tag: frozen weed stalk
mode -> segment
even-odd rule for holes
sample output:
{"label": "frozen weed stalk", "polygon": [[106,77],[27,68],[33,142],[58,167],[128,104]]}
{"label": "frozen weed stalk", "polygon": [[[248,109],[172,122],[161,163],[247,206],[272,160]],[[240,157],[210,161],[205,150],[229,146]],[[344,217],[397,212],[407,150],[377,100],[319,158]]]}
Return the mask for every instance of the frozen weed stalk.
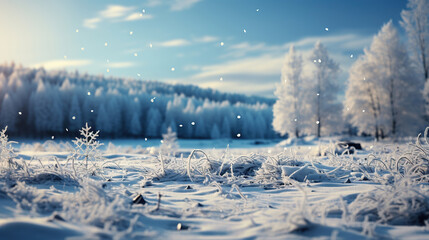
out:
{"label": "frozen weed stalk", "polygon": [[91,161],[95,162],[102,159],[102,155],[98,148],[103,145],[103,144],[96,140],[99,135],[99,131],[95,132],[91,131],[91,127],[88,126],[87,122],[85,126],[80,130],[81,138],[76,137],[76,140],[72,140],[75,146],[74,152],[70,158],[72,162],[72,166],[75,176],[77,176],[76,166],[75,165],[75,161],[84,161],[85,169],[88,173],[88,162]]}
{"label": "frozen weed stalk", "polygon": [[8,136],[6,135],[7,127],[7,125],[0,133],[0,160],[1,164],[7,164],[7,167],[9,171],[11,170],[13,166],[17,166],[17,163],[16,163],[12,160],[17,156],[12,146],[12,144],[17,143],[12,141],[8,141]]}

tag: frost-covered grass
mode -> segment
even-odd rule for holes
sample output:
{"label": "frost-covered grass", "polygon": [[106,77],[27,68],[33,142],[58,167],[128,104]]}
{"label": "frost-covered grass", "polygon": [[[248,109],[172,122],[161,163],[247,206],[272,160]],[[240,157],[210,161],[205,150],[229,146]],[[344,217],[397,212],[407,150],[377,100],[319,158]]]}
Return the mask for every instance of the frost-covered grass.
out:
{"label": "frost-covered grass", "polygon": [[346,152],[338,154],[333,143],[335,139],[306,141],[305,145],[294,144],[263,148],[232,149],[177,150],[176,154],[169,154],[154,148],[125,148],[111,144],[101,151],[96,133],[87,126],[82,131],[82,137],[75,140],[74,145],[50,142],[43,144],[23,145],[11,144],[4,130],[0,137],[1,146],[0,191],[0,235],[15,239],[33,238],[54,239],[69,237],[132,239],[149,238],[199,239],[290,238],[309,238],[318,237],[323,239],[368,238],[427,238],[429,234],[429,213],[428,158],[429,146],[426,132],[423,137],[408,143],[392,144],[363,141],[363,150],[350,154]]}

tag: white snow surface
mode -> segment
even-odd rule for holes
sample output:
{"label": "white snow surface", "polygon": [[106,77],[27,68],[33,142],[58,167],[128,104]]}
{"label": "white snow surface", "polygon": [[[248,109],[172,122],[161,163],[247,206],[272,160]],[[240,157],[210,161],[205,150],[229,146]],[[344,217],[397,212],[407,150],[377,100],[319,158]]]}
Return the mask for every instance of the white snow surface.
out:
{"label": "white snow surface", "polygon": [[[405,155],[412,159],[416,146],[410,146],[406,143],[381,143],[360,139],[364,149],[348,156],[335,154],[334,138],[320,140],[308,138],[302,146],[299,141],[251,148],[208,148],[190,155],[192,148],[181,148],[175,156],[159,155],[157,147],[123,147],[111,144],[100,151],[102,158],[89,162],[88,167],[82,162],[75,162],[76,175],[70,158],[73,145],[51,141],[46,144],[13,145],[18,149],[13,159],[15,166],[8,166],[2,157],[0,181],[0,239],[249,239],[365,239],[369,238],[386,239],[429,239],[429,187],[427,183],[427,171],[415,174],[397,169],[394,161]],[[134,198],[141,194],[146,204],[132,204]],[[429,153],[429,145],[418,146]]]}

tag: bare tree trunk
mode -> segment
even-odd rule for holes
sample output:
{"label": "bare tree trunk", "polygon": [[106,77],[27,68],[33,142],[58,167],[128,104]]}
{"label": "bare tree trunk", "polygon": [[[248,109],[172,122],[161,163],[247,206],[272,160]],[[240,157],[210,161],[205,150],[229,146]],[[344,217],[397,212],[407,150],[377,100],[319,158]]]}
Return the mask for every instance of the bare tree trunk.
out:
{"label": "bare tree trunk", "polygon": [[391,125],[392,129],[392,132],[393,138],[396,134],[396,125],[397,123],[396,118],[396,114],[394,104],[394,98],[393,94],[394,88],[394,82],[393,78],[391,78],[390,85],[391,88],[390,89],[389,95],[390,99],[390,106],[392,121]]}

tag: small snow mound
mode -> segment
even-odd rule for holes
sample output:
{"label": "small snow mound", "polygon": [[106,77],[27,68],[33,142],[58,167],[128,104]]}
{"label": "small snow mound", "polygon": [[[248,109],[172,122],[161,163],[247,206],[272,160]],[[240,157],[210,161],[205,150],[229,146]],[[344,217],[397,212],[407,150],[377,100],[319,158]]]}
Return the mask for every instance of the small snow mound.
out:
{"label": "small snow mound", "polygon": [[313,136],[306,136],[308,137],[300,138],[295,138],[295,137],[284,140],[277,144],[278,147],[287,147],[291,146],[308,145],[314,145],[314,142],[317,141],[317,137]]}

